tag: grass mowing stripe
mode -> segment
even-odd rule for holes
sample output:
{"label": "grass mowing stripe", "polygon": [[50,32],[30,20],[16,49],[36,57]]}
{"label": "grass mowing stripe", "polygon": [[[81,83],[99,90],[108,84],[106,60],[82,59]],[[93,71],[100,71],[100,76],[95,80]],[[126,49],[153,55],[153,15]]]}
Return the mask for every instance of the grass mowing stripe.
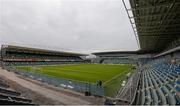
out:
{"label": "grass mowing stripe", "polygon": [[108,96],[114,96],[114,93],[115,95],[118,88],[122,86],[121,85],[122,81],[126,79],[126,74],[130,71],[131,67],[130,65],[115,65],[97,64],[80,64],[76,65],[69,65],[51,66],[34,66],[36,67],[30,66],[18,67],[16,68],[23,71],[27,71],[43,75],[48,75],[46,76],[57,78],[70,80],[78,82],[89,82],[93,84],[97,83],[98,80],[100,80],[104,82],[103,85],[105,87],[105,91]]}
{"label": "grass mowing stripe", "polygon": [[104,85],[104,86],[108,83],[112,81],[118,77],[125,73],[124,71],[123,73],[119,73],[119,74],[113,77],[109,80],[108,80],[102,84]]}
{"label": "grass mowing stripe", "polygon": [[123,85],[121,85],[124,80],[127,80],[126,74],[130,72],[131,71],[130,67],[129,70],[125,70],[121,73],[116,76],[110,81],[107,83],[106,84],[105,86],[104,84],[105,90],[105,92],[106,96],[115,97],[116,96],[118,91],[119,91],[122,86]]}

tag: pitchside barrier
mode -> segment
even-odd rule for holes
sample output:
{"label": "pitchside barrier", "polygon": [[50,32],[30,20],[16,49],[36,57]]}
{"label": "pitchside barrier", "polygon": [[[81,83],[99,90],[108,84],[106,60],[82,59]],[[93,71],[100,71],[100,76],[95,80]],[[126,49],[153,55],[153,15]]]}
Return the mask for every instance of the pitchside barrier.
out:
{"label": "pitchside barrier", "polygon": [[124,87],[122,87],[116,96],[116,100],[120,100],[121,102],[125,102],[129,104],[132,104],[135,98],[137,90],[140,77],[141,71],[138,70],[140,69],[133,70],[135,71],[133,74],[129,79]]}
{"label": "pitchside barrier", "polygon": [[71,89],[76,91],[85,93],[89,92],[91,95],[100,96],[104,96],[104,87],[100,86],[98,86],[94,84],[83,82],[69,80],[58,78],[53,78],[48,76],[42,75],[35,73],[24,71],[19,71],[12,67],[6,67],[5,69],[9,70],[7,71],[12,71],[23,76],[31,78],[45,83],[56,86],[57,87],[62,87],[67,89]]}

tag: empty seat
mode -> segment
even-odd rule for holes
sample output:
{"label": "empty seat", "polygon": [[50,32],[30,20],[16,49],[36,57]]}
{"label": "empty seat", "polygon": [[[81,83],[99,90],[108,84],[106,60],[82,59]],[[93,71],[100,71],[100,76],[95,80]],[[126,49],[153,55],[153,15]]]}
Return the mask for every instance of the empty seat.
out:
{"label": "empty seat", "polygon": [[[151,65],[147,65],[142,72],[142,79],[141,96],[137,99],[141,100],[141,105],[145,105],[143,104],[150,105],[175,105],[180,103],[180,82],[179,77],[180,71],[180,67],[175,66],[165,62],[163,64],[163,62],[161,63],[154,63]],[[140,99],[143,98],[142,100]]]}

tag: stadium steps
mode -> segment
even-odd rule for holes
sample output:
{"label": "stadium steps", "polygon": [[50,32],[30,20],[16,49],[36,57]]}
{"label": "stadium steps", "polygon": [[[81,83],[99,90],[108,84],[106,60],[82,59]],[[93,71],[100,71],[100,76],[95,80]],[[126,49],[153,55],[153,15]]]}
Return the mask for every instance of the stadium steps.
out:
{"label": "stadium steps", "polygon": [[15,96],[20,96],[20,93],[15,91],[9,90],[2,88],[0,88],[0,93],[3,94]]}
{"label": "stadium steps", "polygon": [[9,85],[6,84],[2,82],[0,82],[0,88],[9,88]]}
{"label": "stadium steps", "polygon": [[0,80],[0,105],[33,105],[31,100],[20,97],[21,93],[11,90],[12,89],[8,87],[10,87],[1,77]]}
{"label": "stadium steps", "polygon": [[8,86],[4,80],[0,78],[0,87],[4,88],[8,88],[9,86],[9,84]]}
{"label": "stadium steps", "polygon": [[5,99],[0,99],[0,105],[16,105],[14,104],[19,105],[35,105],[31,103],[17,102],[19,101],[13,101]]}
{"label": "stadium steps", "polygon": [[0,103],[1,104],[12,104],[10,103],[19,104],[33,104],[31,103],[32,101],[31,100],[18,97],[12,96],[8,96],[0,94],[0,101],[3,101],[1,102]]}

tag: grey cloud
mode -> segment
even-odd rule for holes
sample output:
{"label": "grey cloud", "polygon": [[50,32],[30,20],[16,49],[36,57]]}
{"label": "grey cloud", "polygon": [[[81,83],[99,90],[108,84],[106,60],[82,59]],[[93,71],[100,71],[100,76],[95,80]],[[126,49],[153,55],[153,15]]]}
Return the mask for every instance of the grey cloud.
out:
{"label": "grey cloud", "polygon": [[123,5],[121,0],[0,0],[1,5],[0,9],[0,34],[1,44],[11,44],[34,47],[41,47],[53,49],[60,50],[88,53],[96,51],[121,50],[136,50],[138,49],[136,41],[126,13]]}

